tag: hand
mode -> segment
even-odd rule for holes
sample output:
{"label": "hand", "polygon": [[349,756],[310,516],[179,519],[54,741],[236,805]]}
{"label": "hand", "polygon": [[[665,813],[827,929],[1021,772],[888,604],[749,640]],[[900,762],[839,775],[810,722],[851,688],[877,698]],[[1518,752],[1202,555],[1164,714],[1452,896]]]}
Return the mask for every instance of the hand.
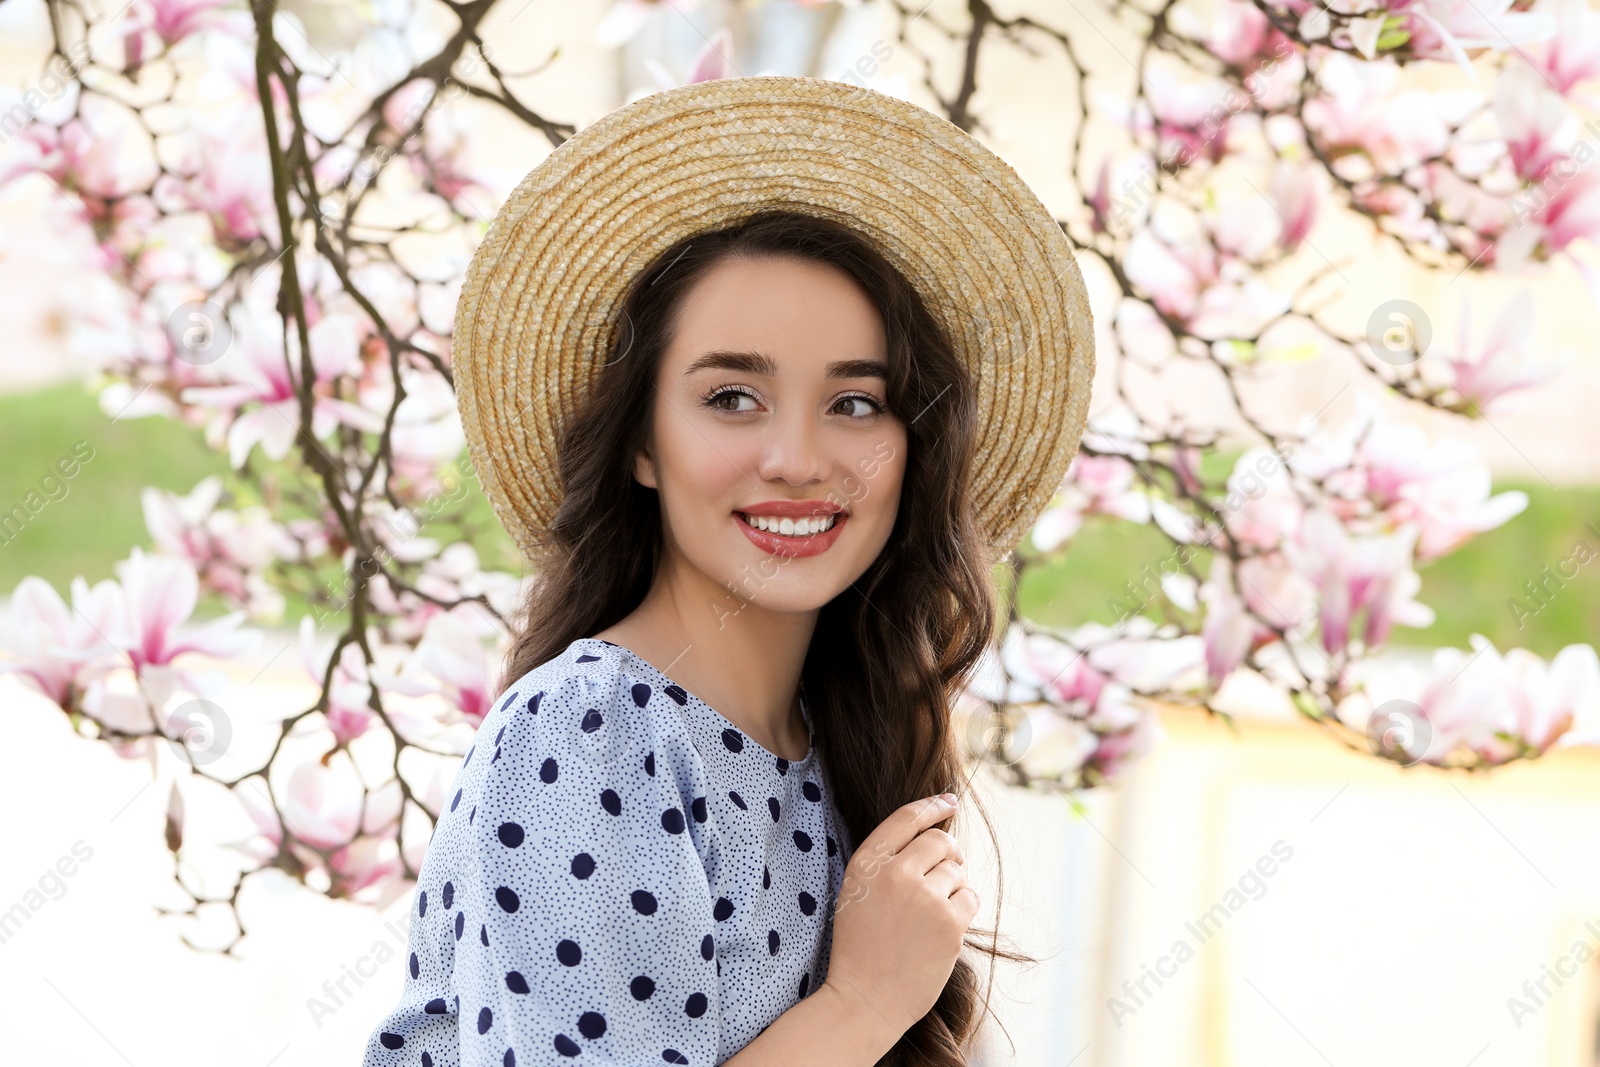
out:
{"label": "hand", "polygon": [[952,835],[934,825],[952,816],[955,808],[932,796],[906,804],[890,815],[861,843],[849,861],[835,909],[829,968],[824,983],[854,1007],[875,1015],[896,1039],[932,1009],[952,972],[965,934],[980,905],[977,893],[969,887],[960,847]]}

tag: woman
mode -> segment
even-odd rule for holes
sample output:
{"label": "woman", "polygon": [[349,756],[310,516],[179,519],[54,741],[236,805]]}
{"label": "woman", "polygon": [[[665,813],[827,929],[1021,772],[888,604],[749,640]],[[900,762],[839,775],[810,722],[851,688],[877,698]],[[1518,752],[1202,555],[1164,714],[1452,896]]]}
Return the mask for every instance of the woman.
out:
{"label": "woman", "polygon": [[[419,874],[403,999],[370,1037],[365,1064],[456,1064],[965,1064],[980,1016],[975,970],[958,955],[979,904],[949,825],[963,773],[948,708],[995,631],[995,526],[1041,504],[1063,471],[1061,442],[996,460],[1024,477],[1011,502],[981,513],[973,497],[981,393],[969,338],[960,352],[924,293],[863,228],[796,206],[793,198],[728,212],[719,225],[676,224],[680,233],[634,272],[596,269],[593,277],[627,277],[584,397],[562,398],[490,353],[516,349],[490,340],[503,312],[488,271],[516,279],[538,255],[506,252],[517,224],[497,220],[468,273],[457,330],[463,415],[491,496],[537,573],[498,699],[465,758]],[[501,454],[522,403],[484,384],[517,381],[559,430],[549,456],[561,489],[540,494],[540,479]],[[703,84],[654,99],[626,128],[603,121],[585,155],[572,151],[523,183],[547,206],[555,174],[576,157],[595,164],[609,139],[641,154],[637,132],[690,113]],[[717,97],[790,114],[829,82],[756,77],[717,84]],[[533,347],[549,381],[574,346],[540,334]],[[916,110],[862,90],[848,90],[855,107]],[[725,158],[746,177],[766,173],[763,161],[735,151]],[[1064,415],[1072,452],[1083,423],[1069,397]],[[776,145],[791,180],[809,170]],[[529,200],[515,193],[501,216],[512,220]],[[539,241],[569,231],[542,219]],[[555,290],[527,306],[559,303]]]}

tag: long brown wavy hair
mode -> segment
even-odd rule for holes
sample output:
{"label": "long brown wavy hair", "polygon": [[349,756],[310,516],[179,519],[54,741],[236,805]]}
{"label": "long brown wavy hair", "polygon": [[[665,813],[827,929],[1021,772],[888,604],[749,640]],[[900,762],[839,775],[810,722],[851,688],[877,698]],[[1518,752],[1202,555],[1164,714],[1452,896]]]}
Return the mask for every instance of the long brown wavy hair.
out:
{"label": "long brown wavy hair", "polygon": [[[633,457],[648,442],[658,368],[685,296],[708,269],[729,258],[800,257],[833,266],[853,277],[876,302],[888,342],[887,408],[906,424],[908,452],[896,521],[882,553],[853,584],[822,607],[800,677],[818,748],[851,840],[859,843],[899,806],[943,791],[964,792],[963,757],[950,708],[998,627],[993,565],[974,517],[969,488],[976,431],[976,399],[970,375],[918,292],[868,238],[843,223],[776,208],[683,240],[660,253],[625,292],[609,359],[587,400],[557,432],[562,501],[536,552],[532,585],[500,688],[622,619],[644,600],[663,549],[658,493],[633,479]],[[978,982],[972,965],[960,957],[936,1003],[879,1062],[880,1067],[966,1067],[981,1020]],[[963,944],[990,957],[989,983],[980,1002],[987,1012],[995,957],[1036,964],[1031,956],[999,948],[998,931],[972,927]],[[993,842],[994,825],[978,807]]]}

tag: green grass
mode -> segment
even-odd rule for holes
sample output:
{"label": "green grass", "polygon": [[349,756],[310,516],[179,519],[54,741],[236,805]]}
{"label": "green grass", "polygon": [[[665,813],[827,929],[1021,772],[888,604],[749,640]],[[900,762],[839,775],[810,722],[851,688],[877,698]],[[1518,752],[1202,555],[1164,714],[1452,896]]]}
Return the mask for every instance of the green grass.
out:
{"label": "green grass", "polygon": [[[94,456],[65,482],[67,494],[44,505],[9,543],[0,542],[0,594],[8,595],[22,577],[36,573],[64,594],[75,574],[94,582],[115,575],[111,566],[135,545],[150,546],[138,497],[146,484],[182,493],[208,474],[228,475],[227,458],[206,447],[201,431],[161,417],[112,420],[98,409],[92,393],[73,383],[30,393],[0,396],[0,427],[4,427],[6,462],[0,466],[0,511],[20,503],[80,440],[94,449]],[[1523,646],[1547,657],[1571,642],[1591,642],[1600,630],[1600,536],[1584,527],[1591,520],[1600,530],[1600,488],[1508,483],[1495,485],[1495,492],[1518,487],[1530,495],[1529,508],[1502,527],[1474,539],[1457,552],[1421,568],[1423,587],[1418,597],[1438,612],[1434,626],[1422,629],[1396,628],[1391,640],[1408,644],[1465,646],[1470,632],[1484,633],[1501,649]],[[1045,624],[1068,627],[1088,620],[1112,623],[1128,597],[1123,583],[1139,579],[1145,563],[1155,573],[1172,544],[1153,527],[1095,519],[1085,526],[1064,558],[1028,569],[1021,592],[1021,610]],[[519,557],[482,494],[475,491],[458,524],[433,524],[423,532],[447,544],[465,537],[478,547],[486,567],[520,573]],[[286,593],[285,623],[292,625],[308,611],[309,588]],[[1231,467],[1232,456],[1207,455],[1204,476],[1218,479]],[[1546,582],[1543,606],[1523,590],[1526,581]],[[1517,597],[1534,613],[1520,622],[1507,603]],[[209,599],[198,614],[215,614],[222,605]],[[339,576],[330,571],[318,578],[338,589]],[[1551,578],[1565,560],[1566,579]],[[1587,550],[1573,555],[1579,541]]]}
{"label": "green grass", "polygon": [[[0,426],[4,427],[5,460],[0,465],[0,513],[24,504],[31,492],[47,502],[18,530],[9,527],[0,533],[0,591],[8,596],[22,577],[35,573],[51,582],[64,596],[73,576],[82,575],[91,583],[112,576],[111,562],[126,557],[132,544],[150,545],[140,502],[140,490],[148,485],[185,493],[206,475],[228,471],[227,457],[208,449],[200,431],[163,417],[113,419],[98,408],[94,393],[75,383],[25,393],[0,396]],[[57,462],[71,456],[80,441],[80,454],[90,456],[71,478],[62,478]],[[62,487],[46,494],[40,484],[54,474]]]}

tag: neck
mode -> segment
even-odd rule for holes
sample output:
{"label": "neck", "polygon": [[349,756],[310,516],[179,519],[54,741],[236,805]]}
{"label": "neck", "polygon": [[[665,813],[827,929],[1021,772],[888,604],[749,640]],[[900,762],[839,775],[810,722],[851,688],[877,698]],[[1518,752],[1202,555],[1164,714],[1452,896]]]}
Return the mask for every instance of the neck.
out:
{"label": "neck", "polygon": [[[819,612],[815,609],[796,613],[768,611],[716,584],[694,568],[669,566],[664,560],[649,593],[630,615],[595,636],[621,644],[703,700],[761,746],[788,759],[803,759],[809,739],[797,698],[801,672]],[[751,591],[759,594],[754,576]]]}

